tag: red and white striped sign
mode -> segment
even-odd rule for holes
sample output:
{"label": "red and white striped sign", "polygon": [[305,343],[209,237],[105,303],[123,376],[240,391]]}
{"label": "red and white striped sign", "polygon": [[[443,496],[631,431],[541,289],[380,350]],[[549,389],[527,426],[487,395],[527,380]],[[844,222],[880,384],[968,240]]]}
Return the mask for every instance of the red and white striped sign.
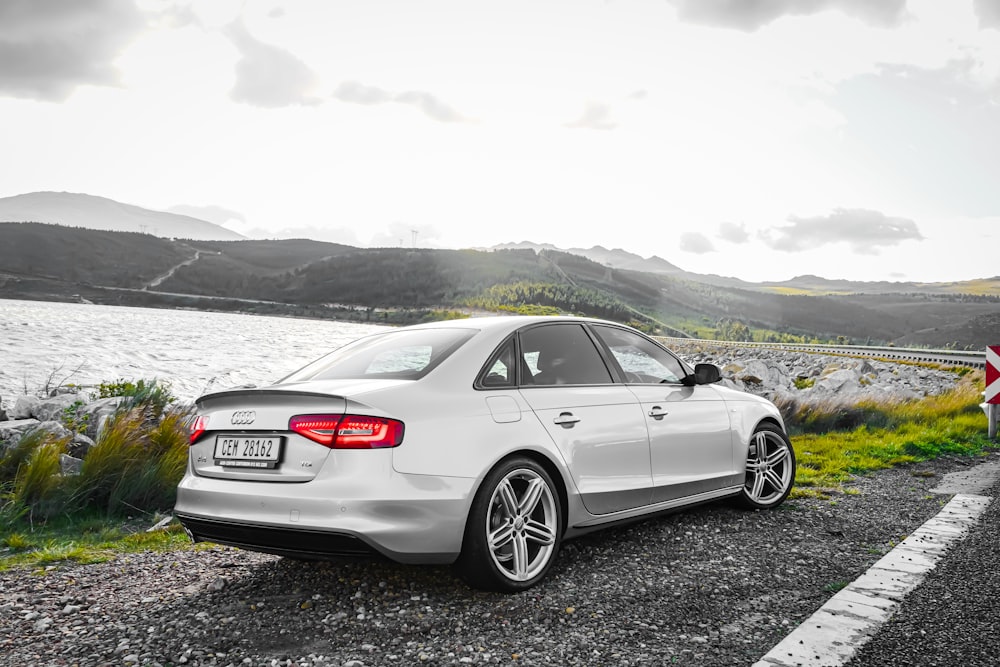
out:
{"label": "red and white striped sign", "polygon": [[1000,346],[988,346],[986,351],[985,390],[985,397],[986,403],[995,404],[1000,404]]}

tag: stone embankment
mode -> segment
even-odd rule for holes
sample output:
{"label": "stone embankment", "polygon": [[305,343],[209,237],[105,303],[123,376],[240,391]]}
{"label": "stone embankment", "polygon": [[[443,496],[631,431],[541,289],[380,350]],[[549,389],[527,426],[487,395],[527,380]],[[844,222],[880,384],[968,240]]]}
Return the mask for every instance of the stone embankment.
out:
{"label": "stone embankment", "polygon": [[800,403],[821,402],[835,402],[854,403],[862,399],[906,400],[941,394],[955,387],[961,376],[951,371],[919,365],[852,357],[768,349],[699,344],[675,345],[674,350],[691,364],[703,362],[717,364],[722,370],[723,382],[729,386],[772,399],[792,399]]}
{"label": "stone embankment", "polygon": [[69,388],[59,388],[44,398],[28,395],[18,396],[7,410],[0,408],[0,455],[4,449],[17,443],[22,436],[38,430],[45,430],[57,439],[64,439],[68,442],[67,451],[61,455],[61,465],[64,475],[78,472],[87,453],[95,444],[106,421],[116,410],[122,398],[116,397],[93,400],[88,392],[78,392]]}

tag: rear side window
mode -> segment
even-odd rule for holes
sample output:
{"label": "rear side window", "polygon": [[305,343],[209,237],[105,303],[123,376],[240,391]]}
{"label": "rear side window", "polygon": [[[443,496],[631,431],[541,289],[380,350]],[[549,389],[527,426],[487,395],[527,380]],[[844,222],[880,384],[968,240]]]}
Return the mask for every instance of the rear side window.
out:
{"label": "rear side window", "polygon": [[443,328],[436,329],[396,330],[362,338],[338,349],[284,378],[281,382],[293,382],[310,380],[383,378],[390,379],[419,379],[431,371],[474,335],[477,331],[470,329]]}
{"label": "rear side window", "polygon": [[513,387],[516,382],[514,338],[510,338],[507,342],[503,344],[489,360],[477,383],[480,387],[489,388]]}
{"label": "rear side window", "polygon": [[525,371],[522,378],[522,385],[574,385],[607,384],[612,382],[612,377],[599,352],[590,337],[580,324],[553,324],[529,328],[520,333],[521,350]]}

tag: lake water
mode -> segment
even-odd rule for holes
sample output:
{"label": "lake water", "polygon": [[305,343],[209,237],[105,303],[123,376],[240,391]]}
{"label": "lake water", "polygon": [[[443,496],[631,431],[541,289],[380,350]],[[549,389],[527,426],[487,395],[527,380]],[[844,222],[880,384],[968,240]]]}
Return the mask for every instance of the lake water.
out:
{"label": "lake water", "polygon": [[0,398],[8,409],[19,394],[36,392],[46,384],[96,385],[104,381],[154,379],[168,382],[174,394],[182,400],[192,400],[205,391],[273,382],[333,349],[372,332],[383,330],[382,326],[331,321],[182,310],[156,309],[0,299]]}

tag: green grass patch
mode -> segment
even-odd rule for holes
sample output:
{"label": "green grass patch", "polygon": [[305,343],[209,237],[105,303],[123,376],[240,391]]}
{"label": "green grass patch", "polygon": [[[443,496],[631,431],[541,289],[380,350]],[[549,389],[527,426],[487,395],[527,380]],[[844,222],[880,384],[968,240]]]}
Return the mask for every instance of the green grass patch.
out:
{"label": "green grass patch", "polygon": [[193,547],[179,523],[173,521],[163,529],[147,532],[147,528],[156,522],[157,517],[140,520],[112,520],[103,515],[92,515],[83,517],[69,517],[51,521],[30,531],[0,531],[0,571],[16,567],[41,568],[68,563],[87,564],[109,561],[118,554],[145,551],[167,551]]}
{"label": "green grass patch", "polygon": [[788,401],[781,404],[797,455],[798,469],[793,497],[822,497],[832,490],[839,490],[852,476],[904,464],[924,461],[947,455],[976,456],[992,449],[994,445],[988,440],[986,418],[979,406],[981,396],[976,376],[966,377],[953,391],[941,395],[910,401],[864,401],[850,406],[842,403],[804,404]]}

